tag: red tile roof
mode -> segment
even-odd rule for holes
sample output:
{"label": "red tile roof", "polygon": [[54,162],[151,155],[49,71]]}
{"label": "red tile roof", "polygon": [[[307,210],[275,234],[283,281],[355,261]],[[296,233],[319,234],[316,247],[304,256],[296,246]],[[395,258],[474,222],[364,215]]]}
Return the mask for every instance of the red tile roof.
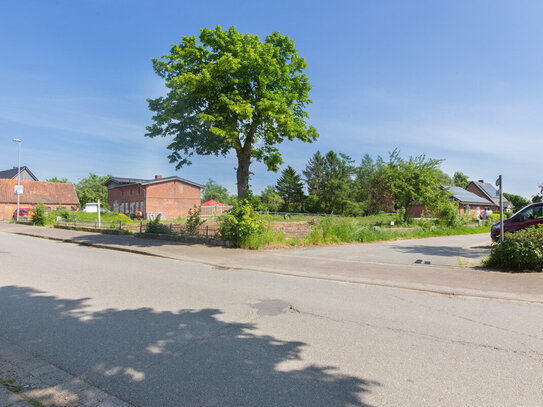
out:
{"label": "red tile roof", "polygon": [[[40,203],[49,204],[79,205],[79,201],[73,184],[69,183],[59,183],[39,181],[21,181],[24,191],[20,199],[20,203],[31,204],[36,204]],[[17,197],[14,193],[14,186],[17,185],[17,180],[5,179],[0,179],[0,203],[17,203]]]}
{"label": "red tile roof", "polygon": [[200,204],[202,206],[226,206],[226,204],[213,200],[210,200]]}

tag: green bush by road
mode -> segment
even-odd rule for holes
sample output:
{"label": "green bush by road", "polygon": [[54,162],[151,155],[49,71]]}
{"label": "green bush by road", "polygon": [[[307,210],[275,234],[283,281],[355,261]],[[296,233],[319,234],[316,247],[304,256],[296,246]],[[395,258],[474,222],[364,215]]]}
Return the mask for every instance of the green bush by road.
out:
{"label": "green bush by road", "polygon": [[505,234],[503,243],[494,245],[491,252],[491,256],[485,261],[485,266],[504,269],[514,271],[532,271],[543,272],[543,226],[538,225],[533,227],[513,233]]}

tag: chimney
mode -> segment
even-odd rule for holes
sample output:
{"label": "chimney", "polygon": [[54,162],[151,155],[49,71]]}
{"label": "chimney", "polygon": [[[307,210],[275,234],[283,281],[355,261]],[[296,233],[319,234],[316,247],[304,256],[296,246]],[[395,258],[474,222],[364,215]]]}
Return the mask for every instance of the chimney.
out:
{"label": "chimney", "polygon": [[483,183],[484,183],[484,180],[478,180],[478,182]]}
{"label": "chimney", "polygon": [[155,175],[155,180],[161,179],[162,177],[162,175]]}

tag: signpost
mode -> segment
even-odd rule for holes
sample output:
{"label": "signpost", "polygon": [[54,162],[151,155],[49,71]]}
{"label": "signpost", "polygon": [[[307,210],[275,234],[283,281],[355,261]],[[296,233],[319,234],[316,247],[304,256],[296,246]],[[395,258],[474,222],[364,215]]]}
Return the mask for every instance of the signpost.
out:
{"label": "signpost", "polygon": [[503,243],[504,236],[503,211],[503,198],[502,179],[502,175],[499,175],[498,179],[496,181],[496,186],[499,186],[499,190],[500,216],[500,244]]}

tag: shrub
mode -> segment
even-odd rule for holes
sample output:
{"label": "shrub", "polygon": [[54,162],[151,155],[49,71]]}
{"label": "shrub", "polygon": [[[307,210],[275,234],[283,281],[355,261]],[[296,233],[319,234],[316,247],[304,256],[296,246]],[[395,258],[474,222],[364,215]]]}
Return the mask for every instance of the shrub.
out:
{"label": "shrub", "polygon": [[249,201],[245,199],[240,201],[224,215],[219,218],[221,236],[225,239],[234,242],[238,247],[258,248],[261,241],[256,235],[262,235],[265,230],[264,222]]}
{"label": "shrub", "polygon": [[459,216],[458,203],[451,201],[446,201],[441,204],[439,209],[440,217],[440,222],[445,225],[449,227],[456,227],[461,226],[462,222]]}
{"label": "shrub", "polygon": [[543,272],[543,226],[538,225],[517,232],[513,234],[509,233],[504,236],[504,240],[502,244],[497,243],[492,248],[491,255],[485,262],[485,266],[502,268],[517,271],[529,270]]}
{"label": "shrub", "polygon": [[158,215],[155,219],[148,222],[147,226],[146,233],[167,234],[171,234],[170,228],[165,224],[160,223],[160,215]]}
{"label": "shrub", "polygon": [[46,208],[43,203],[39,203],[34,209],[34,215],[32,219],[35,225],[42,226],[46,225],[46,216],[47,218],[46,212]]}
{"label": "shrub", "polygon": [[185,230],[188,235],[192,236],[196,236],[199,234],[198,229],[202,224],[206,222],[206,220],[201,218],[200,215],[201,213],[199,208],[195,207],[189,210],[189,215],[186,222]]}

